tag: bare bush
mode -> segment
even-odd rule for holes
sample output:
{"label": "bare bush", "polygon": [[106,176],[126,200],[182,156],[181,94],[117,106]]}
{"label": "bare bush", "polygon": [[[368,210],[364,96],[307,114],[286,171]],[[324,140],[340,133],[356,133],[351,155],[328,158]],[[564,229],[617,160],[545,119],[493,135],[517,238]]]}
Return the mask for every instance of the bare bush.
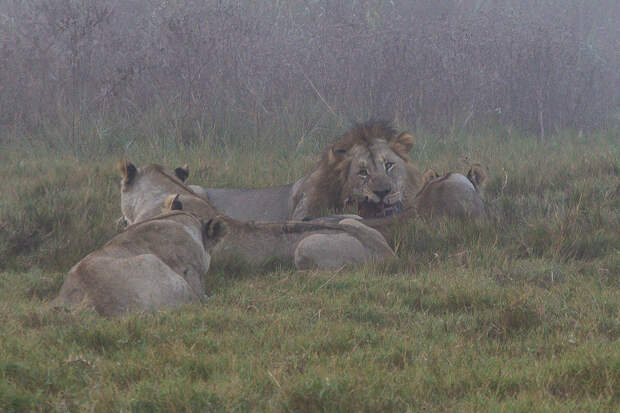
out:
{"label": "bare bush", "polygon": [[[377,0],[344,1],[238,2],[219,0],[144,0],[136,3],[119,0],[43,0],[35,2],[4,0],[0,5],[0,140],[42,134],[52,143],[77,148],[95,143],[113,146],[134,138],[167,137],[184,144],[211,135],[246,133],[244,139],[266,139],[275,132],[311,134],[319,123],[339,123],[373,116],[395,118],[410,126],[455,133],[480,122],[493,122],[544,135],[565,128],[583,129],[604,126],[613,111],[618,111],[620,83],[620,7],[617,1],[554,0],[541,3],[530,0],[489,2],[469,0],[457,2],[423,0],[386,2]],[[291,145],[300,137],[292,136]]]}

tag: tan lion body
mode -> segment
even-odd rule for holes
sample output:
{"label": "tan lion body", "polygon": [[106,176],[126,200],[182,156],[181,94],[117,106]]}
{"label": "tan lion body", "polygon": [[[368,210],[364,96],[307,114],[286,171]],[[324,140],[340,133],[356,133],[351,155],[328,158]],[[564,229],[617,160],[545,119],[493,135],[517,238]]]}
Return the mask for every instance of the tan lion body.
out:
{"label": "tan lion body", "polygon": [[436,178],[426,183],[416,196],[415,201],[415,207],[418,214],[422,216],[429,217],[451,216],[456,217],[481,217],[484,213],[484,205],[478,189],[468,178],[461,174],[457,173],[448,173],[442,177]]}
{"label": "tan lion body", "polygon": [[[371,228],[362,225],[351,219],[343,219],[340,224],[307,222],[242,222],[222,215],[205,199],[197,195],[190,188],[182,189],[183,183],[177,183],[177,190],[173,192],[183,209],[196,215],[205,220],[216,217],[225,223],[226,233],[212,252],[213,262],[241,259],[251,265],[260,266],[274,260],[295,264],[298,269],[304,269],[312,267],[329,268],[366,261],[375,257],[393,256],[393,252],[381,234]],[[148,217],[148,213],[136,209],[136,204],[126,201],[141,197],[137,192],[161,193],[166,188],[152,188],[160,183],[166,183],[167,179],[149,176],[155,174],[172,174],[160,167],[149,166],[145,168],[138,168],[136,173],[129,182],[124,176],[121,200],[123,213],[132,216]]]}
{"label": "tan lion body", "polygon": [[252,189],[218,188],[205,188],[195,185],[190,185],[189,188],[202,197],[206,199],[221,213],[241,221],[270,221],[303,220],[306,216],[305,209],[296,200],[295,194],[299,191],[299,186],[308,178],[304,177],[294,184]]}
{"label": "tan lion body", "polygon": [[289,264],[294,264],[297,269],[308,269],[312,268],[331,269],[363,262],[373,259],[393,256],[393,252],[382,235],[371,228],[364,226],[360,229],[355,219],[344,219],[337,224],[291,221],[280,223],[247,223],[226,221],[229,232],[213,251],[214,262],[221,260],[241,259],[253,266],[262,266],[274,260]]}
{"label": "tan lion body", "polygon": [[81,306],[92,307],[99,313],[105,316],[116,316],[132,310],[151,311],[164,307],[196,302],[204,297],[204,278],[210,264],[209,252],[218,237],[214,234],[209,239],[208,228],[199,219],[191,214],[179,211],[170,212],[131,226],[113,238],[101,248],[86,256],[71,269],[61,288],[59,295],[52,304],[56,306],[77,307]]}

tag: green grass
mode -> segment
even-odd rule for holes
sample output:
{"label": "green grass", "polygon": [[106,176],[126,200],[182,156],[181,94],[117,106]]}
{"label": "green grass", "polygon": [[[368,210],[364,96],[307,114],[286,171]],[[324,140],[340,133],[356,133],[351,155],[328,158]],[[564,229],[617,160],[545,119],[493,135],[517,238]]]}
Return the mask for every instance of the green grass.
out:
{"label": "green grass", "polygon": [[[433,221],[411,223],[392,239],[400,258],[341,271],[297,273],[286,267],[258,270],[216,268],[208,277],[208,302],[179,309],[106,320],[91,312],[77,313],[50,310],[45,304],[55,296],[70,266],[114,235],[114,220],[120,215],[118,180],[115,163],[122,155],[110,153],[89,161],[43,151],[8,148],[0,153],[0,170],[4,178],[0,189],[0,411],[281,411],[304,412],[329,411],[619,411],[620,407],[620,138],[617,132],[586,136],[559,136],[542,144],[533,138],[488,133],[452,139],[421,135],[411,155],[421,170],[431,166],[442,171],[465,170],[468,162],[479,161],[488,167],[487,200],[490,218],[484,222]],[[207,143],[197,147],[134,146],[126,156],[138,164],[157,162],[172,166],[191,165],[190,183],[236,186],[263,186],[291,182],[313,165],[314,154],[262,147],[214,146]]]}

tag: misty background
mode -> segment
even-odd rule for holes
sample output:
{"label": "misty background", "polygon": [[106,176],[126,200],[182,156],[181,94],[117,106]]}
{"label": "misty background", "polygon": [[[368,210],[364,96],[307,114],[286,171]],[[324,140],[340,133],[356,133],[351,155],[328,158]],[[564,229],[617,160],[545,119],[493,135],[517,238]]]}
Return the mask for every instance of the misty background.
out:
{"label": "misty background", "polygon": [[211,140],[215,143],[250,141],[281,144],[288,151],[305,144],[318,145],[352,122],[381,117],[394,121],[397,127],[451,135],[490,125],[544,137],[569,129],[577,131],[604,128],[617,121],[620,95],[620,3],[616,0],[516,0],[423,0],[419,1],[331,0],[196,1],[188,0],[0,0],[0,144],[37,144],[74,150],[118,151],[141,141],[158,140],[185,145]]}

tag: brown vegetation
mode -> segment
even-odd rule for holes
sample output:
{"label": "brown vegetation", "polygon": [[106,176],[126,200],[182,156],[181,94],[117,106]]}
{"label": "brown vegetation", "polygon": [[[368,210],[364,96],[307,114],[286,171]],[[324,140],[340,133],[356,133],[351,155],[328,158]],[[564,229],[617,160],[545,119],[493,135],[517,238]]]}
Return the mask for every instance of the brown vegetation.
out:
{"label": "brown vegetation", "polygon": [[264,2],[253,4],[216,1],[128,2],[117,0],[45,0],[34,2],[7,0],[0,3],[0,139],[4,141],[44,130],[50,144],[84,148],[95,142],[109,150],[130,146],[136,139],[157,137],[187,144],[214,134],[219,138],[271,140],[274,133],[295,138],[288,141],[291,146],[309,136],[324,135],[318,127],[367,117],[368,112],[413,126],[457,132],[475,125],[477,120],[495,122],[544,135],[566,127],[581,129],[604,124],[618,105],[620,78],[617,23],[620,19],[620,7],[616,1],[483,2],[470,0],[458,2],[361,1],[355,2]]}

